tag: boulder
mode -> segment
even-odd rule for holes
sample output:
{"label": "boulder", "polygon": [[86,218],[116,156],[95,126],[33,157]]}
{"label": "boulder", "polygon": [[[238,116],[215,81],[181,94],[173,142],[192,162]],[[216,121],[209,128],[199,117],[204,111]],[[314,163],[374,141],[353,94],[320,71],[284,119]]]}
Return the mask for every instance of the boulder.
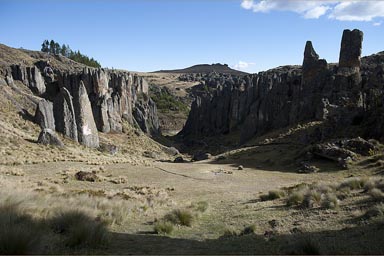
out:
{"label": "boulder", "polygon": [[84,181],[93,182],[99,181],[99,179],[95,173],[91,172],[80,171],[75,174],[75,178],[80,181]]}
{"label": "boulder", "polygon": [[179,156],[175,158],[173,162],[176,163],[183,163],[186,161],[182,158],[184,157]]}
{"label": "boulder", "polygon": [[341,147],[349,150],[356,153],[364,156],[368,156],[377,151],[378,149],[374,144],[359,137],[357,138],[349,139],[345,140],[341,140],[339,143]]}
{"label": "boulder", "polygon": [[53,110],[53,106],[52,102],[42,99],[38,104],[36,110],[34,120],[35,118],[35,122],[39,124],[42,129],[47,128],[53,130],[55,130],[55,122]]}
{"label": "boulder", "polygon": [[44,79],[39,70],[35,65],[34,67],[28,68],[27,69],[28,78],[29,82],[29,87],[32,91],[38,95],[42,95],[45,93],[46,89]]}
{"label": "boulder", "polygon": [[178,155],[181,153],[174,147],[163,147],[162,149],[164,152],[165,153],[172,156]]}
{"label": "boulder", "polygon": [[61,147],[65,146],[64,145],[62,141],[61,141],[55,132],[51,129],[45,128],[40,133],[38,138],[37,143],[45,145],[51,145]]}
{"label": "boulder", "polygon": [[340,162],[340,159],[345,159],[350,158],[354,161],[357,157],[357,155],[353,152],[347,149],[339,147],[339,146],[334,143],[326,143],[322,144],[318,144],[314,146],[313,147],[311,151],[314,155],[334,161],[339,162]]}
{"label": "boulder", "polygon": [[93,116],[92,110],[87,91],[84,85],[83,81],[80,81],[78,91],[74,99],[74,105],[76,120],[78,135],[78,139],[81,144],[91,148],[95,148],[99,147],[99,140],[98,133],[95,122]]}
{"label": "boulder", "polygon": [[213,156],[211,154],[204,152],[199,152],[195,154],[192,159],[194,161],[200,161],[209,159]]}

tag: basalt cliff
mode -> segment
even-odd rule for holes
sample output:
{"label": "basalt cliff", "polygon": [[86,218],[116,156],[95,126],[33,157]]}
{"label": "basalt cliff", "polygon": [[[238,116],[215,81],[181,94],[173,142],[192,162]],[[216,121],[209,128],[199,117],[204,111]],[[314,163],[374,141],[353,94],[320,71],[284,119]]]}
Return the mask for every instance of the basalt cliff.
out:
{"label": "basalt cliff", "polygon": [[346,127],[356,127],[355,131],[358,136],[376,138],[380,140],[384,139],[384,124],[383,113],[384,56],[383,52],[367,57],[361,58],[361,52],[364,33],[356,29],[343,31],[339,60],[339,64],[328,64],[326,60],[319,58],[310,41],[305,44],[303,66],[284,66],[256,74],[239,77],[227,76],[221,81],[209,85],[213,89],[202,95],[197,96],[192,105],[190,113],[186,123],[179,135],[185,138],[210,136],[229,133],[235,131],[240,131],[239,143],[244,143],[253,136],[262,134],[273,129],[281,128],[307,121],[324,121],[321,130],[317,131],[318,140],[330,138],[335,131],[341,131]]}

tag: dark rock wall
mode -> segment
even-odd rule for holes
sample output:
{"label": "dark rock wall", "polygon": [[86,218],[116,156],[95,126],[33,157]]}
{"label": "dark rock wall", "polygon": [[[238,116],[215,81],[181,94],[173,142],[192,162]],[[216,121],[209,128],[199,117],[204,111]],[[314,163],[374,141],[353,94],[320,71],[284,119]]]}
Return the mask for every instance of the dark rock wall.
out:
{"label": "dark rock wall", "polygon": [[[345,30],[342,37],[339,66],[327,64],[325,60],[319,58],[310,41],[305,44],[303,66],[288,66],[276,68],[268,71],[246,76],[241,79],[228,79],[223,83],[217,85],[214,92],[198,96],[193,104],[188,119],[180,135],[185,136],[208,136],[218,134],[223,134],[236,130],[240,130],[240,142],[243,143],[255,135],[264,133],[272,129],[281,128],[304,121],[319,120],[327,120],[330,126],[329,131],[356,123],[359,119],[368,120],[371,114],[369,110],[376,110],[382,105],[384,81],[384,57],[380,55],[367,57],[362,61],[360,57],[363,37],[363,33],[358,30]],[[381,132],[377,131],[376,137],[383,137],[383,128]],[[384,117],[382,125],[378,127],[384,127]]]}

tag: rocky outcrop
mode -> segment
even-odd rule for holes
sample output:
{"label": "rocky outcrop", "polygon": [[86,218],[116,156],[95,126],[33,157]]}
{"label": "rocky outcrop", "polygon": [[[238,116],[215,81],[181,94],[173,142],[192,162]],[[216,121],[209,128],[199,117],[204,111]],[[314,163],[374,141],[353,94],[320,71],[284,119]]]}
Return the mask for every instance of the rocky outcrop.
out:
{"label": "rocky outcrop", "polygon": [[361,63],[360,56],[361,56],[363,36],[363,32],[359,30],[355,29],[351,31],[351,30],[346,29],[348,30],[344,30],[342,38],[341,45],[339,60],[339,68],[359,68],[360,70]]}
{"label": "rocky outcrop", "polygon": [[51,66],[48,61],[37,61],[33,67],[16,64],[5,70],[6,74],[13,74],[6,77],[5,84],[12,84],[13,79],[20,81],[30,88],[34,93],[44,99],[39,105],[35,115],[36,122],[40,124],[42,128],[49,128],[62,133],[68,138],[90,147],[99,147],[97,132],[110,133],[108,132],[121,133],[124,120],[131,124],[138,123],[144,132],[154,135],[159,133],[159,124],[156,105],[148,95],[149,89],[148,83],[143,78],[125,71],[112,71],[104,69],[85,68],[72,70]]}
{"label": "rocky outcrop", "polygon": [[59,147],[63,147],[64,145],[57,135],[54,130],[50,129],[43,129],[40,133],[38,138],[37,143],[45,145],[51,145]]}
{"label": "rocky outcrop", "polygon": [[53,106],[52,102],[43,99],[38,103],[37,108],[35,114],[35,122],[39,124],[42,129],[49,128],[47,129],[55,130],[55,121],[53,111]]}
{"label": "rocky outcrop", "polygon": [[35,94],[39,95],[39,96],[44,94],[46,90],[46,86],[45,85],[44,80],[39,70],[36,66],[30,67],[28,67],[20,65],[12,65],[11,67],[13,79],[22,81],[25,85],[29,87]]}
{"label": "rocky outcrop", "polygon": [[68,90],[64,87],[60,89],[60,93],[56,97],[53,104],[54,108],[54,113],[56,129],[57,131],[62,133],[67,137],[77,142],[78,142],[78,132],[76,120],[74,107],[72,97]]}
{"label": "rocky outcrop", "polygon": [[[372,109],[384,108],[382,101],[383,96],[384,72],[383,64],[364,66],[360,58],[363,34],[360,30],[345,30],[342,38],[339,65],[330,65],[324,60],[319,57],[309,40],[305,46],[303,66],[285,66],[243,77],[222,76],[222,80],[216,80],[216,84],[204,83],[210,89],[205,93],[199,95],[193,103],[188,119],[180,135],[186,137],[197,136],[201,137],[228,133],[236,130],[240,131],[240,142],[243,143],[255,135],[264,133],[270,130],[296,124],[304,121],[323,120],[326,124],[320,135],[323,139],[332,135],[335,130],[353,125],[357,125],[364,121],[371,120],[366,133],[372,133],[372,127],[384,127],[384,118],[379,117],[372,121]],[[375,128],[376,137],[384,137],[384,131]],[[375,64],[384,63],[380,56],[375,56]],[[368,62],[363,59],[363,63]]]}
{"label": "rocky outcrop", "polygon": [[158,112],[157,111],[156,105],[153,101],[153,100],[149,98],[146,104],[141,101],[138,101],[135,106],[133,113],[134,118],[143,132],[150,134],[158,134],[159,132],[159,122],[157,114],[154,114]]}
{"label": "rocky outcrop", "polygon": [[83,82],[81,80],[80,83],[77,94],[75,94],[74,101],[74,105],[76,121],[78,134],[78,139],[80,143],[88,147],[95,148],[99,147],[99,140],[98,133],[94,119],[91,106],[86,89]]}

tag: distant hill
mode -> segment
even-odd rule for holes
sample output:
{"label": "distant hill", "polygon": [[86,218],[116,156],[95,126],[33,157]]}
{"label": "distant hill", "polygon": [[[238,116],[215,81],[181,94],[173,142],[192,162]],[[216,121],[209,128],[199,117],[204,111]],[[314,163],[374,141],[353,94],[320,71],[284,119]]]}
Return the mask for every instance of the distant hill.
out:
{"label": "distant hill", "polygon": [[188,68],[171,70],[163,70],[152,72],[155,73],[208,73],[213,72],[230,74],[237,75],[246,75],[250,73],[248,73],[230,68],[227,64],[222,64],[219,63],[215,64],[200,64],[189,67]]}

